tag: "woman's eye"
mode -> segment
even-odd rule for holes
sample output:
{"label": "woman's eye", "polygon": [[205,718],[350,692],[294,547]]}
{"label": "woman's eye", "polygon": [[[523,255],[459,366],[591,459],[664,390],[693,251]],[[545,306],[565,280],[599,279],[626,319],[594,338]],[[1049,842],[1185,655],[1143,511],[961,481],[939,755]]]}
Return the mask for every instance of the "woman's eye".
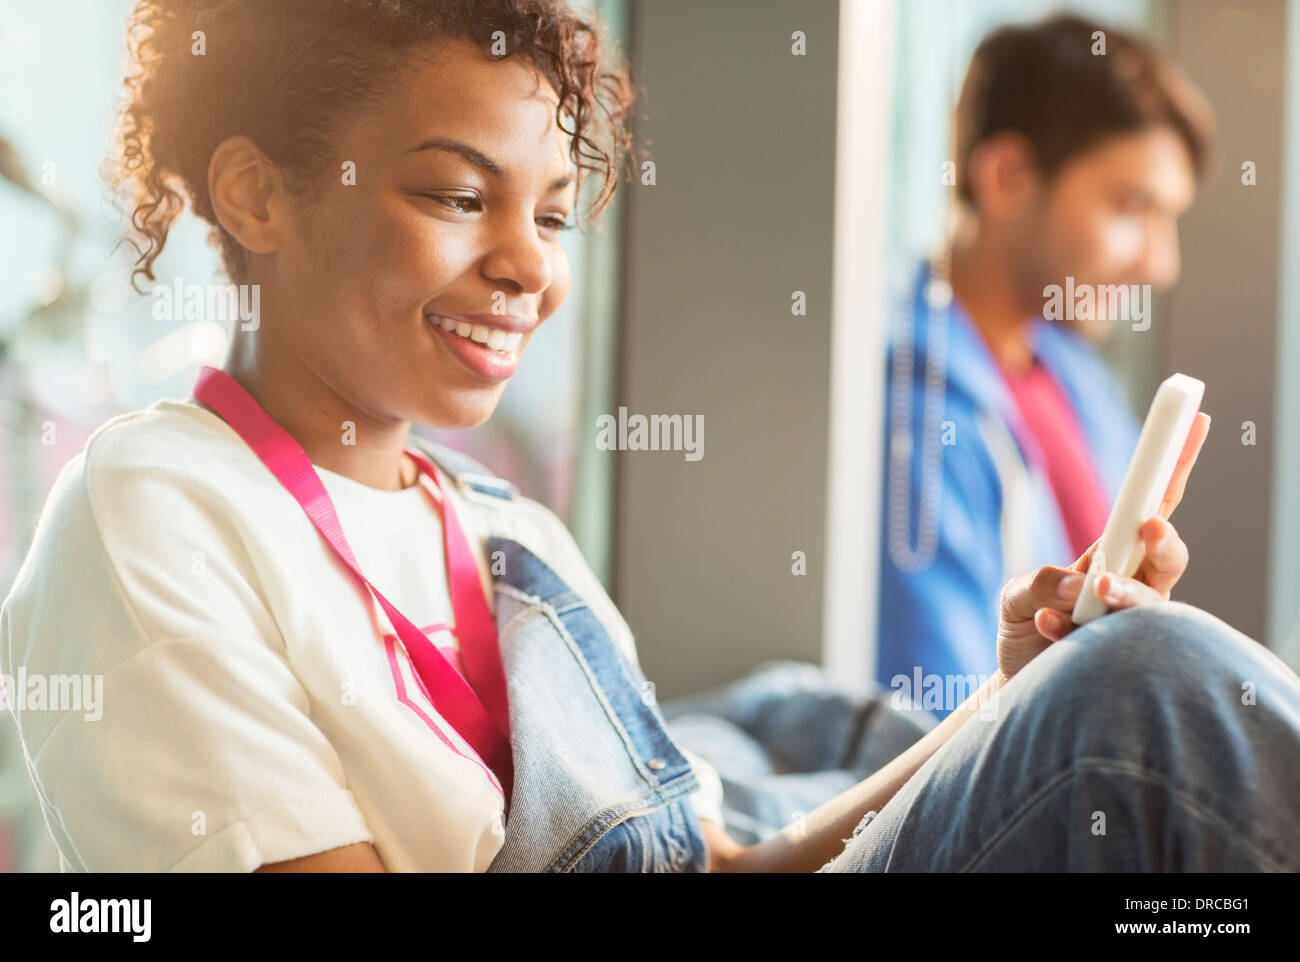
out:
{"label": "woman's eye", "polygon": [[[451,194],[428,192],[421,192],[420,196],[427,198],[454,212],[464,214],[481,212],[483,208],[482,199],[475,194]],[[557,230],[566,230],[573,227],[566,215],[553,214],[537,218],[537,223],[546,229]]]}
{"label": "woman's eye", "polygon": [[481,202],[477,196],[465,194],[445,194],[425,193],[424,196],[440,204],[457,213],[473,213],[481,209]]}
{"label": "woman's eye", "polygon": [[549,229],[558,230],[564,230],[571,229],[574,225],[569,223],[566,216],[553,215],[538,218],[538,223]]}

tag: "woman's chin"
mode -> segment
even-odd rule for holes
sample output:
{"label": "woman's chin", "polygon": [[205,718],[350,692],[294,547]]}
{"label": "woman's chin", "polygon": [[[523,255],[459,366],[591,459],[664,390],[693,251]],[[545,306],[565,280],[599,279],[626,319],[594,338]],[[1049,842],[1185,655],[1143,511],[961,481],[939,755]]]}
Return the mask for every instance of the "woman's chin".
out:
{"label": "woman's chin", "polygon": [[489,419],[499,403],[504,385],[488,389],[456,392],[453,396],[441,399],[441,403],[429,406],[425,415],[420,418],[421,422],[431,427],[453,430],[465,430],[480,426]]}

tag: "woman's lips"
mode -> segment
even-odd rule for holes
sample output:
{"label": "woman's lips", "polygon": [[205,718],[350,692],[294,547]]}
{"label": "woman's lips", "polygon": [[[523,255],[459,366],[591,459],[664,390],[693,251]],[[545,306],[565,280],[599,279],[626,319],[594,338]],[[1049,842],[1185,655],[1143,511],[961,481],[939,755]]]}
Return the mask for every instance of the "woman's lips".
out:
{"label": "woman's lips", "polygon": [[[431,313],[426,319],[456,357],[473,372],[488,380],[503,381],[512,376],[518,366],[518,352],[523,335],[517,332],[510,333],[480,325],[472,325],[464,321],[456,321]],[[461,331],[471,335],[466,337],[456,331]],[[483,338],[487,338],[487,343],[480,343]],[[473,340],[475,335],[481,340]]]}

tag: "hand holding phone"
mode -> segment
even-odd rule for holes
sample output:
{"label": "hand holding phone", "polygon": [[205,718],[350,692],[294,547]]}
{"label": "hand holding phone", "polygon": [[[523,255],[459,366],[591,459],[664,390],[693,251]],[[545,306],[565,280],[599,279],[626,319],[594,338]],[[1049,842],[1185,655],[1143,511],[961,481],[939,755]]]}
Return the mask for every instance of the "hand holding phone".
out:
{"label": "hand holding phone", "polygon": [[[998,664],[1004,677],[1009,678],[1052,643],[1070,634],[1078,625],[1070,616],[1083,597],[1097,597],[1102,611],[1149,604],[1166,598],[1186,568],[1189,552],[1168,519],[1182,498],[1186,483],[1209,430],[1210,416],[1194,411],[1179,454],[1177,446],[1172,473],[1161,471],[1168,481],[1153,513],[1141,511],[1130,529],[1126,522],[1122,528],[1114,511],[1107,530],[1120,534],[1108,539],[1106,533],[1067,568],[1047,566],[1011,579],[1002,592],[998,641]],[[1124,556],[1125,568],[1134,565],[1125,576],[1109,570],[1104,558],[1096,560],[1104,539],[1121,546],[1113,554]],[[1140,488],[1140,479],[1133,480],[1133,488]],[[1085,577],[1096,561],[1091,579]]]}
{"label": "hand holding phone", "polygon": [[1128,578],[1137,571],[1144,556],[1144,544],[1140,535],[1141,527],[1155,515],[1166,519],[1181,498],[1185,483],[1208,427],[1208,417],[1197,418],[1205,387],[1202,381],[1177,373],[1162,382],[1153,400],[1123,482],[1098,543],[1094,546],[1084,581],[1070,619],[1080,626],[1108,612],[1107,605],[1097,596],[1096,581],[1106,572]]}

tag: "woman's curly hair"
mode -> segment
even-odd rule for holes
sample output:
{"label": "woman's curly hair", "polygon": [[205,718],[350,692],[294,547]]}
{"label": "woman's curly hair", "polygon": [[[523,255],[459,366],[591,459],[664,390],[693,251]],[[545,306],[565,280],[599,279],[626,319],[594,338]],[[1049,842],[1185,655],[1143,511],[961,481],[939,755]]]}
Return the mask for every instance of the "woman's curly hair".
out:
{"label": "woman's curly hair", "polygon": [[131,217],[128,238],[138,254],[131,280],[154,279],[153,265],[187,197],[195,213],[210,224],[231,279],[247,280],[246,250],[218,224],[206,186],[211,153],[227,136],[247,134],[268,158],[302,184],[331,165],[330,144],[346,109],[366,102],[389,88],[405,65],[402,55],[445,39],[464,39],[524,58],[552,84],[558,96],[556,124],[567,134],[580,188],[588,172],[600,177],[588,214],[593,217],[606,207],[618,183],[620,168],[635,166],[630,120],[635,94],[626,69],[596,23],[579,17],[560,0],[138,0],[127,25],[129,66],[114,152],[104,174]]}

